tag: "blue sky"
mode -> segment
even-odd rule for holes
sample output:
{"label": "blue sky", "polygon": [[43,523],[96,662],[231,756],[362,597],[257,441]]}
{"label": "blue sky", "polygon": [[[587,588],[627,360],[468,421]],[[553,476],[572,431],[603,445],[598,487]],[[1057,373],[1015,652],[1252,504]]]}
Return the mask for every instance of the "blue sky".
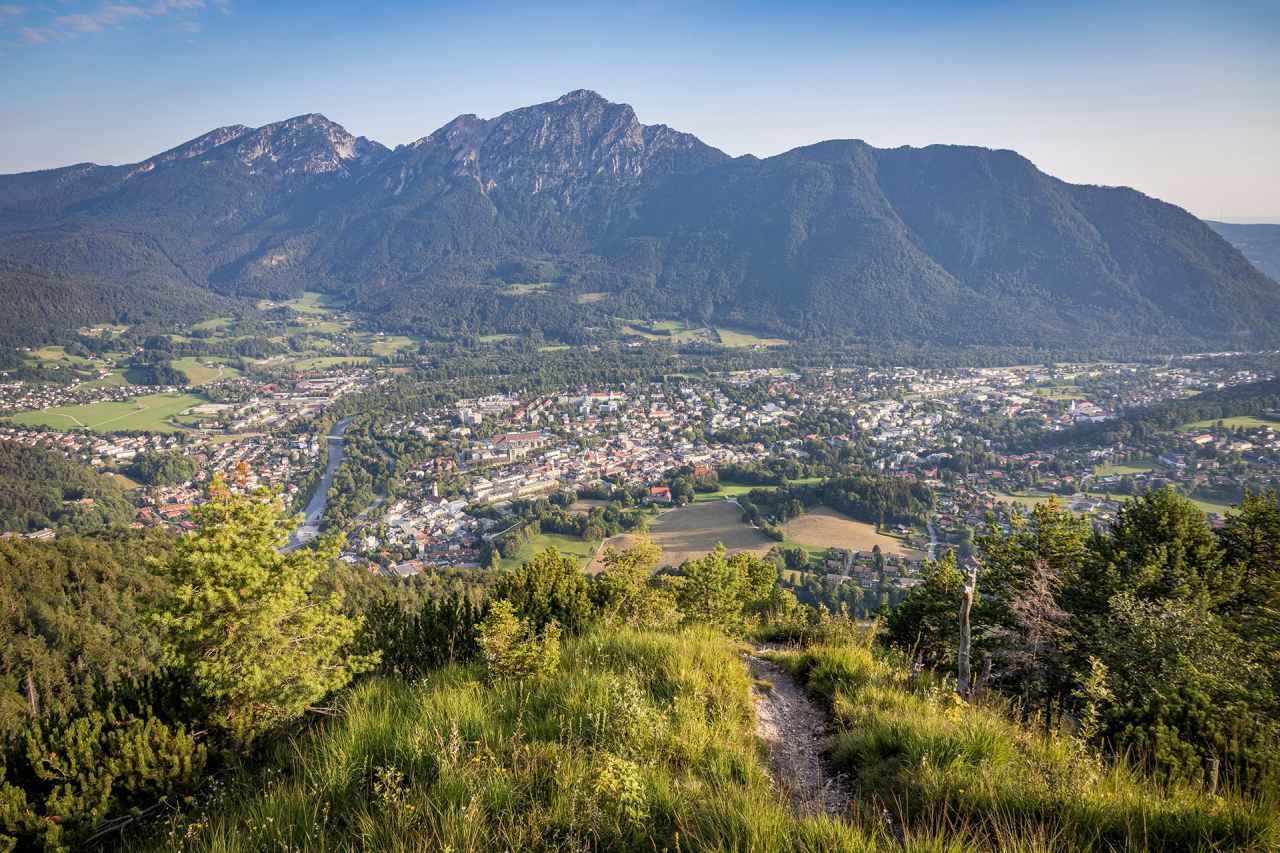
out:
{"label": "blue sky", "polygon": [[857,137],[882,147],[954,142],[1016,149],[1049,173],[1076,182],[1129,185],[1208,217],[1280,222],[1280,0],[1208,2],[906,2],[672,3],[657,2],[411,3],[251,2],[247,0],[0,0],[0,173],[82,162],[134,162],[220,125],[259,125],[306,112],[321,112],[353,131],[392,145],[413,141],[465,111],[490,116],[583,87],[635,106],[641,120],[686,130],[732,154],[769,155],[822,139]]}

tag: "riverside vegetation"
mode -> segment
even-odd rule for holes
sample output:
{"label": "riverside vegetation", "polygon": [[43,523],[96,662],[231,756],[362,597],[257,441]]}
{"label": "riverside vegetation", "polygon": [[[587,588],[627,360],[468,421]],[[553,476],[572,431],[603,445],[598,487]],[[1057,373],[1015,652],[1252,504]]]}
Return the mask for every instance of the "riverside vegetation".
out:
{"label": "riverside vegetation", "polygon": [[[292,523],[272,494],[237,495],[217,481],[194,534],[180,539],[124,533],[0,543],[4,616],[0,832],[8,849],[369,850],[609,849],[726,850],[1270,850],[1279,844],[1275,689],[1280,583],[1280,509],[1274,495],[1250,497],[1218,533],[1184,500],[1169,492],[1133,500],[1110,534],[1090,534],[1050,504],[1025,526],[980,537],[972,654],[986,664],[977,679],[956,685],[957,603],[966,581],[949,555],[931,566],[928,582],[870,627],[796,603],[768,559],[718,550],[656,575],[661,555],[650,542],[609,554],[594,578],[551,549],[493,579],[487,590],[355,578],[324,548],[278,553]],[[770,655],[809,688],[834,721],[827,761],[852,779],[855,805],[844,817],[797,815],[772,779],[753,725],[752,684],[741,653],[763,639],[792,643]]]}

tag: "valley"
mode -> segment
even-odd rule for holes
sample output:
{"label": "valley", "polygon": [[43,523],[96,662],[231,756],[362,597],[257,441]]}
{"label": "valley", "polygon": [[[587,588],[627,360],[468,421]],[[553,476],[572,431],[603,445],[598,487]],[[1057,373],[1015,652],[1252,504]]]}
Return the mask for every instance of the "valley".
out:
{"label": "valley", "polygon": [[1275,853],[1280,850],[1280,240],[1275,3],[1081,4],[473,4],[66,0],[0,4],[4,142],[0,149],[0,853],[564,851],[583,853]]}

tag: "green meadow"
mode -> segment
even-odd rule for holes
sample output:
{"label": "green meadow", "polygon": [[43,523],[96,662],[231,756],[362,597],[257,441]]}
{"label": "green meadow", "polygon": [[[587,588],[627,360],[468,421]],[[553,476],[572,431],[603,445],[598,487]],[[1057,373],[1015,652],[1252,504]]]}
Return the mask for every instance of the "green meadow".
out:
{"label": "green meadow", "polygon": [[181,429],[169,422],[171,418],[191,407],[206,402],[202,397],[192,394],[153,394],[139,397],[129,402],[103,402],[80,405],[59,406],[39,411],[18,413],[9,418],[15,423],[27,426],[42,426],[60,429],[86,428],[99,432],[131,431],[174,432]]}

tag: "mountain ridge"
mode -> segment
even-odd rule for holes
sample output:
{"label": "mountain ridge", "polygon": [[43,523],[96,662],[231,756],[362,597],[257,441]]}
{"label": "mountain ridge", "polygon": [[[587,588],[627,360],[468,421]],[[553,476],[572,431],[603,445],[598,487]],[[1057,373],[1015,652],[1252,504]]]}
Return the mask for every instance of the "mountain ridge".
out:
{"label": "mountain ridge", "polygon": [[[941,343],[1184,340],[1243,346],[1275,341],[1280,323],[1280,289],[1212,229],[1188,213],[1128,188],[1067,184],[1012,150],[946,145],[879,149],[857,139],[825,140],[766,158],[729,155],[667,125],[640,123],[633,109],[582,89],[487,119],[465,113],[413,142],[389,149],[313,112],[255,128],[221,127],[133,165],[86,165],[0,176],[0,259],[63,282],[138,283],[175,303],[285,295],[316,286],[342,293],[389,328],[447,337],[461,328],[507,331],[541,330],[564,339],[581,339],[623,317],[664,316],[735,322],[789,334],[932,340]],[[555,285],[536,296],[513,297],[503,285],[527,279]],[[0,274],[0,294],[21,299],[23,287]],[[21,331],[0,324],[0,339],[18,339]],[[587,306],[574,298],[585,292],[606,295]]]}

